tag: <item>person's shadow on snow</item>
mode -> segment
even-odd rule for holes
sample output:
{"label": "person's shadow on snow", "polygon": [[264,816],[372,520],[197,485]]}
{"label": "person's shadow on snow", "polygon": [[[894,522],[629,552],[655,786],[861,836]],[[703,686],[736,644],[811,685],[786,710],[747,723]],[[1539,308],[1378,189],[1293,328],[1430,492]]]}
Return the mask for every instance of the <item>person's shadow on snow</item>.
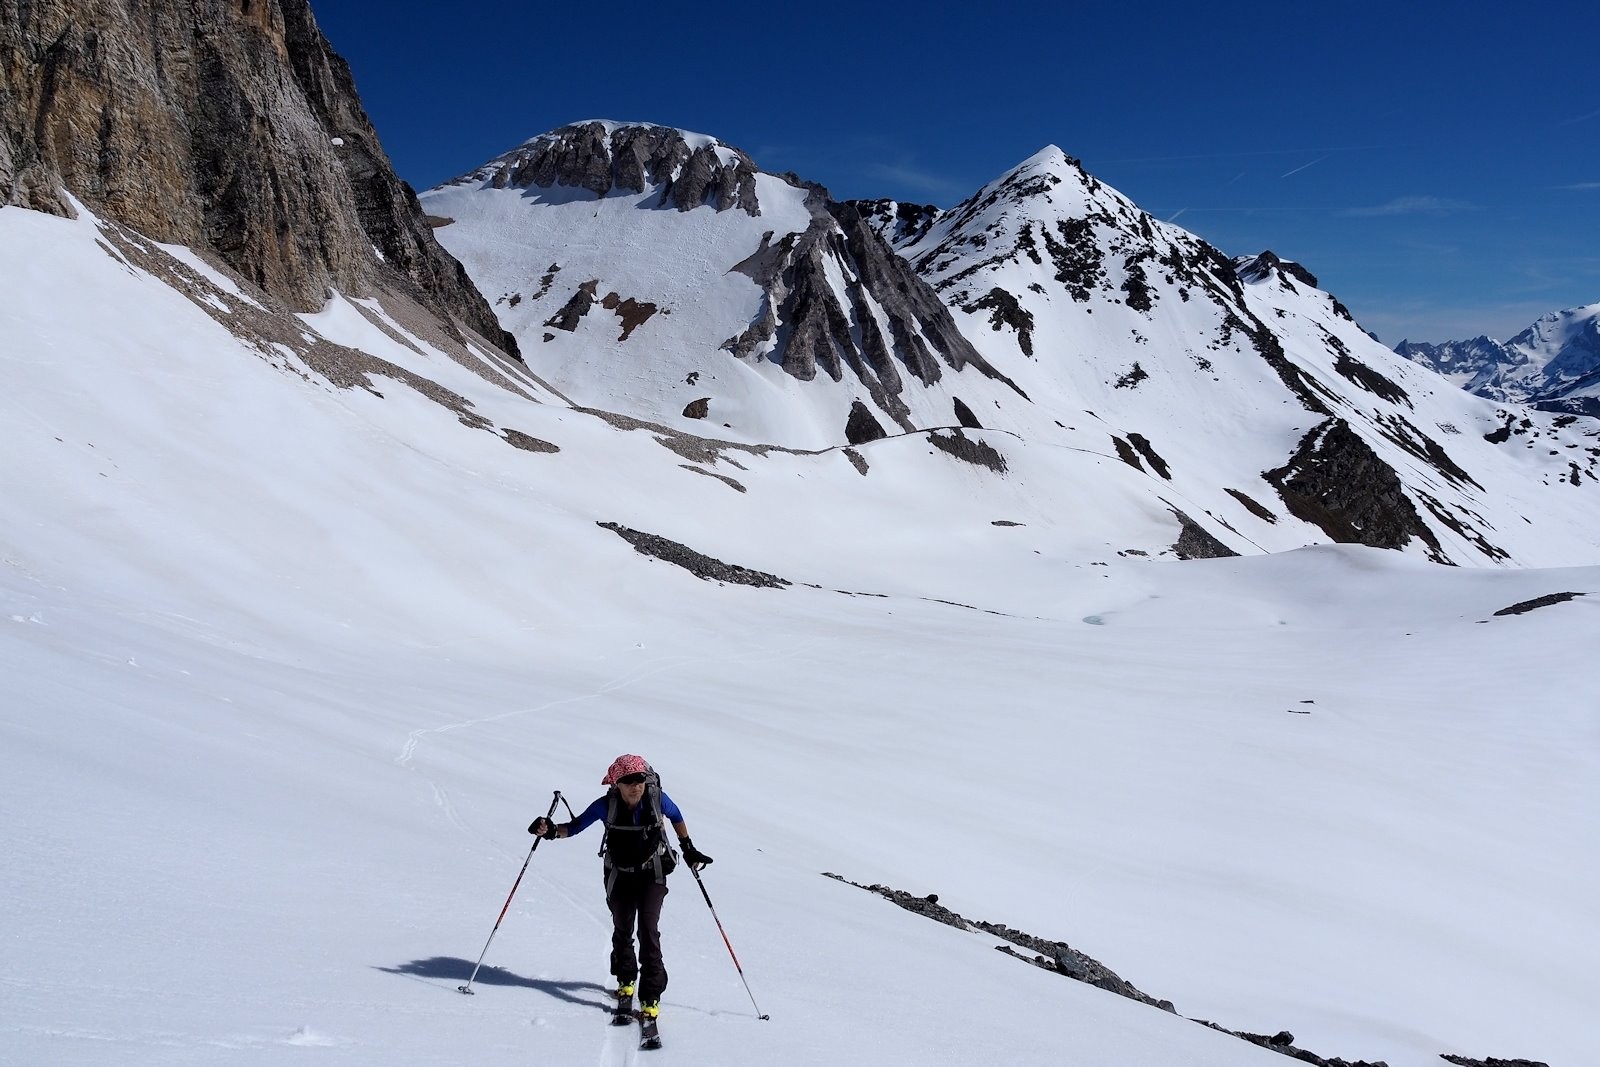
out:
{"label": "person's shadow on snow", "polygon": [[[609,1011],[613,1008],[607,987],[588,981],[563,982],[526,977],[499,967],[485,966],[478,970],[474,984],[524,987],[537,990],[559,1000]],[[442,979],[464,984],[472,975],[474,963],[462,958],[437,956],[413,961],[392,967],[375,967],[382,972],[424,979]],[[603,994],[598,1000],[581,994],[589,992]]]}

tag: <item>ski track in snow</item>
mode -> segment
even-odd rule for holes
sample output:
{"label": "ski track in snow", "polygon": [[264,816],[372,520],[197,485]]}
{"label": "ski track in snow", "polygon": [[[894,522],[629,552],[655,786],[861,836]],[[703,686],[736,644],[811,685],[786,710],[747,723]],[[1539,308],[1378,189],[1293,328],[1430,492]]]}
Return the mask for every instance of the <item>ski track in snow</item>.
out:
{"label": "ski track in snow", "polygon": [[[393,761],[401,766],[416,770],[412,762],[421,740],[428,735],[445,733],[481,725],[505,721],[563,706],[594,700],[621,689],[627,688],[649,677],[688,661],[688,657],[675,657],[655,669],[641,669],[630,676],[620,677],[604,684],[593,691],[560,698],[535,706],[520,708],[505,712],[411,731],[400,753]],[[443,793],[436,785],[436,792]]]}
{"label": "ski track in snow", "polygon": [[602,1042],[598,1063],[600,1067],[624,1067],[635,1062],[639,1053],[637,1046],[639,1032],[636,1023],[626,1027],[610,1025],[608,1021],[605,1036]]}
{"label": "ski track in snow", "polygon": [[[572,695],[534,706],[515,709],[497,714],[417,729],[409,732],[400,752],[393,760],[396,764],[420,775],[430,788],[433,802],[451,824],[464,834],[478,838],[483,837],[461,815],[451,799],[448,790],[414,763],[417,751],[425,737],[483,725],[511,720],[556,708],[599,699],[695,661],[690,657],[681,655],[662,658],[618,676],[589,692]],[[821,642],[812,640],[784,653],[759,652],[740,657],[730,657],[729,662],[788,659],[802,655]],[[598,925],[609,924],[609,913],[603,923],[597,912],[590,916]],[[511,855],[491,841],[489,846],[502,856]],[[581,903],[563,891],[562,895],[581,907]]]}

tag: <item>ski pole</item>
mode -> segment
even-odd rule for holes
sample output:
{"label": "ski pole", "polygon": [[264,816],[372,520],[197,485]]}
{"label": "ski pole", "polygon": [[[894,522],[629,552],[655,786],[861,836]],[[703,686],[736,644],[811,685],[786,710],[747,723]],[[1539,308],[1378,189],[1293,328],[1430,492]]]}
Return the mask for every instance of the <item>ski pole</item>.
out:
{"label": "ski pole", "polygon": [[760,1020],[770,1020],[770,1015],[761,1013],[729,939],[722,925],[699,873],[694,866],[686,863],[694,877],[706,902],[743,984]]}
{"label": "ski pole", "polygon": [[[515,881],[470,977],[468,983],[457,988],[462,994],[474,995],[471,987],[481,966],[488,949],[502,922],[517,889],[542,838],[536,837],[520,872]],[[562,798],[560,791],[556,790],[546,817],[548,821]]]}

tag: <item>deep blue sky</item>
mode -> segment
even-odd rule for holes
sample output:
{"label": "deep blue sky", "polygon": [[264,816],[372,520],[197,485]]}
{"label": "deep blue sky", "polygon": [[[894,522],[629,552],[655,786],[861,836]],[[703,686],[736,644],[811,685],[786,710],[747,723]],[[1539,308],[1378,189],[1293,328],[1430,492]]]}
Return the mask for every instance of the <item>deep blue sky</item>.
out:
{"label": "deep blue sky", "polygon": [[1092,3],[1049,13],[1025,3],[735,4],[427,3],[312,0],[325,34],[352,66],[361,96],[400,174],[420,190],[473,168],[531,136],[582,118],[645,120],[711,134],[750,153],[761,167],[823,182],[837,198],[885,196],[949,206],[1051,142],[1152,213],[1190,229],[1231,255],[1269,248],[1306,266],[1385,342],[1515,334],[1543,312],[1600,301],[1600,78],[1595,75],[1600,16],[1591,2],[1230,4]]}

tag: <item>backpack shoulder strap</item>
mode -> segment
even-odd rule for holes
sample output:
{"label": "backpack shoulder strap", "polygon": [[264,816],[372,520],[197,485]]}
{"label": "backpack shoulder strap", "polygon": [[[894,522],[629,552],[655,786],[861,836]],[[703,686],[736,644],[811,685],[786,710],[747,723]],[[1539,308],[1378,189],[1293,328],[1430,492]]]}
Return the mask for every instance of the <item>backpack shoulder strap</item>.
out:
{"label": "backpack shoulder strap", "polygon": [[619,819],[620,798],[617,788],[613,785],[608,788],[607,798],[607,808],[599,850],[596,854],[601,857],[606,857],[610,828]]}

